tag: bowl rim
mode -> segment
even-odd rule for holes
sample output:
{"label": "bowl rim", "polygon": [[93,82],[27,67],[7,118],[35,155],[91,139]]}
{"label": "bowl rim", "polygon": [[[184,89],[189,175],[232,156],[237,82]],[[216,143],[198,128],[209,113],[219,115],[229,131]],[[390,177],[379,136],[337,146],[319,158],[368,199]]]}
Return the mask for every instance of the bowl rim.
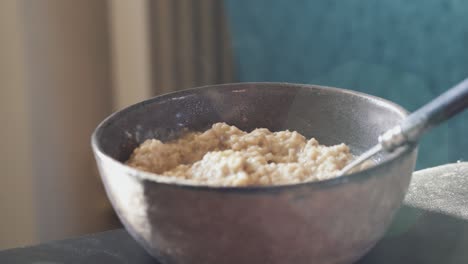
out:
{"label": "bowl rim", "polygon": [[388,164],[393,163],[406,156],[417,149],[417,144],[411,144],[403,147],[394,154],[380,162],[376,165],[361,171],[351,173],[345,176],[317,181],[278,185],[256,186],[215,186],[200,184],[191,184],[179,182],[175,182],[175,180],[162,180],[153,173],[136,169],[125,164],[109,156],[101,149],[98,137],[99,131],[103,129],[107,124],[117,117],[133,110],[134,109],[161,99],[175,97],[173,96],[181,97],[188,95],[194,91],[234,87],[241,90],[243,86],[263,86],[267,87],[274,86],[279,87],[283,86],[286,87],[307,88],[320,90],[324,90],[357,96],[369,100],[378,105],[382,105],[400,114],[403,118],[409,115],[409,112],[401,106],[389,100],[372,95],[356,91],[341,88],[319,85],[282,82],[239,82],[237,83],[227,83],[201,86],[162,94],[130,105],[112,113],[99,123],[93,132],[91,138],[91,146],[97,162],[101,160],[111,164],[126,174],[141,180],[146,180],[158,184],[178,188],[205,191],[242,192],[274,192],[294,188],[304,187],[304,186],[322,189],[325,187],[331,187],[351,182],[356,182],[368,179],[368,178],[377,177],[378,173],[373,173]]}

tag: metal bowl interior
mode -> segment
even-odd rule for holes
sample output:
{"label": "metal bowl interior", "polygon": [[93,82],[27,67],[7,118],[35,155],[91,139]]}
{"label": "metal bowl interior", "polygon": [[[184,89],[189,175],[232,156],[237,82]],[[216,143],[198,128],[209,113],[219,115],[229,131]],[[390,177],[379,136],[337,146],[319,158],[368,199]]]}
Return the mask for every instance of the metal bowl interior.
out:
{"label": "metal bowl interior", "polygon": [[214,123],[223,121],[247,131],[261,127],[275,131],[287,129],[297,131],[308,137],[316,137],[321,144],[331,145],[345,142],[357,154],[374,145],[379,134],[397,124],[407,115],[406,111],[393,103],[368,95],[335,88],[281,83],[244,83],[202,87],[164,95],[142,102],[115,113],[101,123],[93,134],[92,145],[107,194],[123,223],[133,236],[152,254],[165,263],[289,263],[349,263],[360,257],[381,237],[402,200],[407,189],[416,158],[416,147],[412,146],[393,154],[380,157],[382,162],[373,168],[341,178],[320,182],[281,186],[236,188],[179,185],[156,182],[150,174],[135,170],[122,164],[136,147],[146,139],[155,138],[165,141],[175,138],[185,129],[200,131],[207,129]]}

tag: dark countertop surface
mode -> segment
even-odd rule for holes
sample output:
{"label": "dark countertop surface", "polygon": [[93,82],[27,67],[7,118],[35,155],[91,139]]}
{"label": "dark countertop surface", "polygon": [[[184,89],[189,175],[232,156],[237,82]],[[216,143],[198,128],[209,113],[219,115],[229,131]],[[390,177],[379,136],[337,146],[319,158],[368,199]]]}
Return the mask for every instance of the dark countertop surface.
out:
{"label": "dark countertop surface", "polygon": [[[362,264],[393,264],[397,263],[426,264],[455,264],[468,263],[468,163],[456,163],[415,172],[411,185],[403,206],[396,216],[393,223],[385,237],[362,259],[357,263]],[[147,254],[129,235],[125,230],[120,229],[67,240],[53,242],[30,247],[18,248],[0,251],[0,263],[57,264],[65,263],[118,264],[122,263],[135,264],[159,263]]]}

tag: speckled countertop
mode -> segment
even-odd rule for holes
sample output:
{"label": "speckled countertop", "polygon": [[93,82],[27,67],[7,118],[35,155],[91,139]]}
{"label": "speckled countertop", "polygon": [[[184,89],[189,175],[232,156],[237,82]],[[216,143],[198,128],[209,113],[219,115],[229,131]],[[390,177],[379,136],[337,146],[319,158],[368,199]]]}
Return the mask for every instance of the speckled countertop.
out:
{"label": "speckled countertop", "polygon": [[[453,264],[468,263],[468,218],[468,163],[456,163],[415,172],[404,205],[396,216],[390,229],[386,235],[371,252],[357,263],[361,264],[393,264],[398,263],[419,264]],[[121,263],[136,264],[153,264],[158,263],[146,253],[128,234],[125,230],[121,229],[78,238],[44,244],[36,246],[0,251],[0,263],[31,264],[87,263],[92,264],[117,264]]]}
{"label": "speckled countertop", "polygon": [[391,227],[384,239],[379,242],[375,248],[358,263],[363,264],[371,264],[375,263],[384,264],[396,263],[427,264],[455,264],[468,263],[468,162],[446,165],[418,171],[414,173],[409,190],[406,196],[404,205],[397,214]]}

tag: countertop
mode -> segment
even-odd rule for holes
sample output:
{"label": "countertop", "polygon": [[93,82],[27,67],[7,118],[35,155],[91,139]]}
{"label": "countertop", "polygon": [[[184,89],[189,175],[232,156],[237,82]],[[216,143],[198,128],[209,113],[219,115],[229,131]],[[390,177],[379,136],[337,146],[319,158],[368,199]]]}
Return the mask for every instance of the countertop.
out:
{"label": "countertop", "polygon": [[[362,264],[388,264],[401,263],[448,264],[468,263],[468,162],[445,165],[415,172],[403,206],[397,214],[392,225],[384,238],[362,259],[357,263]],[[66,240],[47,243],[35,246],[11,249],[0,251],[0,263],[19,263],[52,264],[65,263],[118,264],[123,263],[140,264],[159,263],[151,257],[134,241],[124,229],[119,229]]]}

